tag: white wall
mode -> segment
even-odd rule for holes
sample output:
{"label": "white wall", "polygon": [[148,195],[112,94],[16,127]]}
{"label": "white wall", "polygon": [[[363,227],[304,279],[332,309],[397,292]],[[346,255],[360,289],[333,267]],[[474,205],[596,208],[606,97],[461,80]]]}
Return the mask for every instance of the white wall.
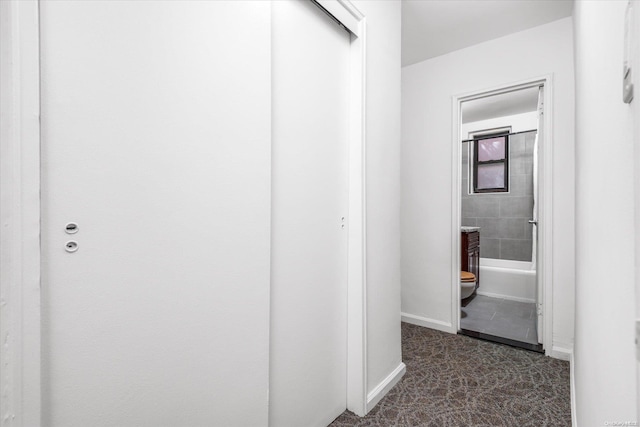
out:
{"label": "white wall", "polygon": [[354,0],[354,4],[366,16],[368,44],[366,54],[367,58],[366,93],[366,134],[367,260],[367,305],[368,327],[367,339],[368,353],[368,392],[372,391],[401,364],[400,323],[400,113],[401,78],[400,71],[400,29],[401,3],[396,1],[368,1]]}
{"label": "white wall", "polygon": [[[573,99],[574,93],[572,19],[567,18],[454,52],[403,68],[402,77],[402,312],[424,324],[452,331],[456,315],[451,308],[452,261],[451,257],[452,235],[452,222],[456,216],[452,209],[453,186],[452,157],[452,97],[548,74],[553,74],[554,91],[553,166],[554,170],[553,215],[553,280],[554,288],[553,337],[554,347],[570,349],[573,343],[574,245],[573,215],[574,211],[574,120]],[[488,68],[473,67],[484,62],[501,65]]]}
{"label": "white wall", "polygon": [[616,422],[637,421],[638,397],[636,387],[634,349],[634,195],[638,204],[640,196],[634,185],[634,171],[638,172],[640,161],[632,156],[639,140],[634,141],[632,114],[638,110],[638,81],[636,72],[636,98],[631,106],[622,103],[623,26],[626,2],[594,1],[578,1],[575,5],[576,127],[576,295],[574,367],[577,426],[593,426]]}
{"label": "white wall", "polygon": [[538,125],[538,116],[536,111],[532,112],[517,114],[479,121],[464,123],[460,126],[460,133],[461,139],[470,139],[469,134],[479,131],[490,129],[511,127],[511,133],[522,132],[532,130],[536,130]]}

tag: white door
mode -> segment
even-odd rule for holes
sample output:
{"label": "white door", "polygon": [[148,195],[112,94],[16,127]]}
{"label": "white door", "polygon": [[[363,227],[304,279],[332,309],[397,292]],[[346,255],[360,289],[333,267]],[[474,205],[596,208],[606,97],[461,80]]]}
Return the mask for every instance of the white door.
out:
{"label": "white door", "polygon": [[[207,1],[41,1],[43,344],[43,424],[54,427],[143,426],[260,426],[268,423],[268,335],[270,223],[270,6],[269,2]],[[78,232],[67,235],[65,225],[76,222]]]}
{"label": "white door", "polygon": [[291,1],[273,1],[273,170],[271,322],[270,381],[270,425],[274,427],[325,426],[346,409],[346,375],[347,231],[342,225],[346,223],[349,66],[350,35],[311,2]]}

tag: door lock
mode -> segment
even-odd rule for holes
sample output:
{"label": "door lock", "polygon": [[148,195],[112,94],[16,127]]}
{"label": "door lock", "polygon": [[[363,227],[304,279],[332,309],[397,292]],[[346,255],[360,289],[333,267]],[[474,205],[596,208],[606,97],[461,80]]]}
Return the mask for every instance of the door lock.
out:
{"label": "door lock", "polygon": [[78,249],[78,243],[75,241],[67,241],[65,245],[65,250],[70,253],[76,252]]}

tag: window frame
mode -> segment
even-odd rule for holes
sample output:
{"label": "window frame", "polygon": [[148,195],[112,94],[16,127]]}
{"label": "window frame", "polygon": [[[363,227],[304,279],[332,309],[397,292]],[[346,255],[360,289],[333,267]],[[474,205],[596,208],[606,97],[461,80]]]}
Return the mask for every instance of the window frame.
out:
{"label": "window frame", "polygon": [[[500,193],[504,193],[509,192],[509,159],[510,155],[509,148],[509,139],[510,131],[503,131],[499,132],[479,135],[477,134],[473,136],[473,162],[471,163],[473,180],[472,190],[473,194]],[[488,165],[491,164],[504,164],[504,187],[488,188],[479,189],[477,184],[478,180],[478,166]],[[505,153],[504,159],[498,160],[478,161],[478,155],[479,141],[499,137],[504,137]]]}

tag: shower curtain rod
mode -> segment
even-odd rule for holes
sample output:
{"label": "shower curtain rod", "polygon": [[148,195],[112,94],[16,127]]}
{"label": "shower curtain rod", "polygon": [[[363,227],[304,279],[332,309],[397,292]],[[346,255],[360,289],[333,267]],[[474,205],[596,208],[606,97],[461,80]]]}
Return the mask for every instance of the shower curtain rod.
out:
{"label": "shower curtain rod", "polygon": [[533,130],[529,130],[511,133],[499,134],[495,134],[491,136],[486,136],[475,138],[460,141],[462,143],[476,141],[478,140],[491,139],[503,136],[508,136],[515,135],[532,132],[537,132],[537,129],[531,129]]}

